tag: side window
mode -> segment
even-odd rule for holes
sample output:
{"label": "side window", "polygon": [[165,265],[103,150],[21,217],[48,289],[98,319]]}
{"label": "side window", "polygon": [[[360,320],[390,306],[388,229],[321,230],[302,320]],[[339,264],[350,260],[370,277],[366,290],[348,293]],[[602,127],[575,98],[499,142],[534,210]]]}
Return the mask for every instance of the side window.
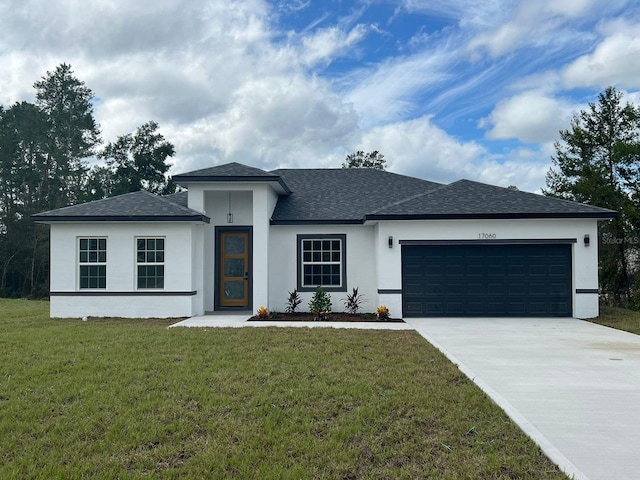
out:
{"label": "side window", "polygon": [[298,291],[313,291],[319,286],[328,291],[346,291],[346,235],[338,234],[330,235],[297,235],[298,258],[297,262],[298,274]]}
{"label": "side window", "polygon": [[106,273],[107,251],[107,238],[79,238],[79,247],[78,251],[79,255],[79,289],[106,289]]}
{"label": "side window", "polygon": [[164,264],[165,258],[164,256],[165,242],[164,238],[136,238],[137,286],[138,289],[160,289],[164,288]]}

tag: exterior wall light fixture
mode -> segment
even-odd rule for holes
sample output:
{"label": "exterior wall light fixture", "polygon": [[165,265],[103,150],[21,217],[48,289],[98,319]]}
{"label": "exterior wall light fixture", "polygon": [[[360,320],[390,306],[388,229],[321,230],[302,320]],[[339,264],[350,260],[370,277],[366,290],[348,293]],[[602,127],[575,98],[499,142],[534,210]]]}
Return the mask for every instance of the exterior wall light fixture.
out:
{"label": "exterior wall light fixture", "polygon": [[590,244],[590,238],[589,234],[585,234],[584,237],[584,244],[587,248]]}
{"label": "exterior wall light fixture", "polygon": [[388,246],[389,248],[393,248],[393,238],[394,237],[390,236],[388,238]]}
{"label": "exterior wall light fixture", "polygon": [[233,222],[233,214],[231,211],[231,192],[229,192],[228,195],[228,206],[227,223],[232,224]]}

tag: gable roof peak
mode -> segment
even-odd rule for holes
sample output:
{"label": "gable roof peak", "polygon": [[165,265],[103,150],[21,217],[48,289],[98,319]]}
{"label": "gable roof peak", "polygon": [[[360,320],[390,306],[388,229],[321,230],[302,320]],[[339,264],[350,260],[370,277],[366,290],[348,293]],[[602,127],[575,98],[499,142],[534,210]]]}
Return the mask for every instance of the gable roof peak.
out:
{"label": "gable roof peak", "polygon": [[276,177],[278,176],[258,168],[249,166],[236,162],[231,162],[214,166],[187,172],[175,175],[174,178],[191,177],[236,177],[240,176],[257,177]]}
{"label": "gable roof peak", "polygon": [[288,187],[279,175],[257,168],[234,162],[218,165],[211,167],[179,174],[173,176],[173,180],[177,183],[183,185],[191,183],[199,182],[268,182],[275,188],[278,193],[287,195],[291,192]]}

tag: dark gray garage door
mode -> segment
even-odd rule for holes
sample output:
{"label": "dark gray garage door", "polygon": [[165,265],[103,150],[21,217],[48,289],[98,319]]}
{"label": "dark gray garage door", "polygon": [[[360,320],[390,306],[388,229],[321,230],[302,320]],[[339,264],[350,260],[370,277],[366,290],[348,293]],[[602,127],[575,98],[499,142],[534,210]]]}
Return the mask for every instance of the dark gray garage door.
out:
{"label": "dark gray garage door", "polygon": [[446,317],[529,316],[571,316],[571,245],[525,244],[517,245],[402,245],[403,316],[418,317],[441,316]]}

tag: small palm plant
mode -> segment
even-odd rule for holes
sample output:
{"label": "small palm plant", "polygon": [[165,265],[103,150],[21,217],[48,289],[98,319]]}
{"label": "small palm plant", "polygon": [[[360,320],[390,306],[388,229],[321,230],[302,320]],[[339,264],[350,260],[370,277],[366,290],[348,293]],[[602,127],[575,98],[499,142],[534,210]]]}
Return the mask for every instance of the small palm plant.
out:
{"label": "small palm plant", "polygon": [[288,292],[289,296],[286,307],[285,312],[288,313],[295,313],[298,306],[302,303],[302,299],[300,298],[299,294],[295,288],[292,292]]}
{"label": "small palm plant", "polygon": [[357,287],[354,287],[351,294],[347,293],[343,301],[346,311],[351,314],[357,314],[362,307],[362,304],[366,301],[363,294],[359,294]]}

